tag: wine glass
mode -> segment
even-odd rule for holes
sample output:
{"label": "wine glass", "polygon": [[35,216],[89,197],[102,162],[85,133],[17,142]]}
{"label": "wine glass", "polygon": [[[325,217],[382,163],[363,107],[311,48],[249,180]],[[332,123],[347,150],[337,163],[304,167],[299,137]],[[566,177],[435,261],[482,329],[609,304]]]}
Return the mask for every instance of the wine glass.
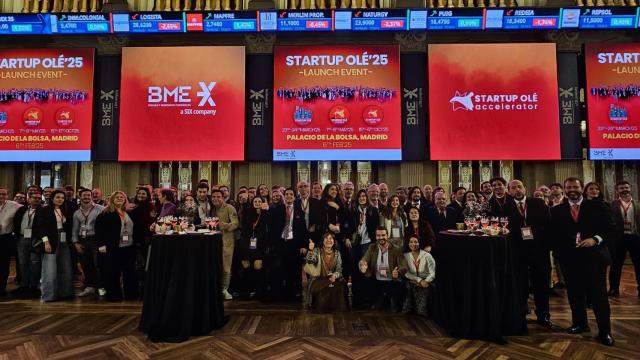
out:
{"label": "wine glass", "polygon": [[495,229],[496,228],[498,227],[499,221],[498,217],[494,217],[496,216],[492,217],[491,218],[491,227]]}
{"label": "wine glass", "polygon": [[483,217],[481,218],[481,222],[483,229],[484,229],[488,228],[489,224],[489,219],[487,217]]}
{"label": "wine glass", "polygon": [[467,229],[471,229],[471,227],[475,220],[473,218],[469,217],[465,217],[464,222],[467,228]]}

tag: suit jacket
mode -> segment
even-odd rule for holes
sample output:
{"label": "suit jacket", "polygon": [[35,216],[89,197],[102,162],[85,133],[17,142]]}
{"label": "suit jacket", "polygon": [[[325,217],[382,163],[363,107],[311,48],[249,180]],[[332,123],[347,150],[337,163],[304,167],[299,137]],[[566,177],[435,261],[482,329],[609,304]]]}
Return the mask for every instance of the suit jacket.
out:
{"label": "suit jacket", "polygon": [[[612,218],[607,212],[603,203],[584,199],[581,205],[577,224],[571,216],[570,203],[566,202],[556,206],[551,209],[551,234],[553,234],[554,241],[552,247],[558,254],[561,261],[571,264],[580,263],[610,264],[611,260],[606,246],[610,240],[611,233],[614,226]],[[599,235],[603,240],[602,244],[587,248],[576,248],[576,235],[579,231],[582,239],[592,238]]]}
{"label": "suit jacket", "polygon": [[501,202],[498,201],[496,196],[492,196],[489,201],[489,205],[490,209],[487,215],[491,217],[507,217],[509,210],[509,206],[514,206],[513,199],[510,195],[506,194],[504,198],[504,202],[501,206]]}
{"label": "suit jacket", "polygon": [[[122,221],[117,211],[109,212],[103,211],[96,219],[95,226],[96,242],[98,247],[106,246],[108,256],[116,254],[119,249],[121,237],[121,233]],[[139,226],[143,226],[143,224],[136,224],[133,218],[130,220],[133,222],[134,228],[132,236],[132,241],[137,242],[141,240],[135,238],[135,234],[142,232],[135,227]]]}
{"label": "suit jacket", "polygon": [[[433,203],[428,201],[429,200],[422,199],[420,202],[419,211],[421,220],[422,219],[426,219],[430,209],[435,207]],[[409,214],[409,210],[414,206],[410,200],[408,203],[404,205],[404,210],[408,217]]]}
{"label": "suit jacket", "polygon": [[309,226],[307,227],[305,219],[305,213],[302,207],[302,200],[298,197],[294,202],[294,212],[293,229],[294,237],[304,243],[308,243],[309,238],[313,238],[314,241],[319,240],[320,236],[315,233],[310,233],[308,229],[318,225],[318,218],[320,211],[320,201],[314,198],[309,197],[308,207],[309,213]]}
{"label": "suit jacket", "polygon": [[[377,208],[372,207],[368,206],[365,215],[365,222],[368,235],[372,243],[375,243],[376,241],[375,235],[376,229],[379,225],[379,212]],[[350,234],[352,241],[356,240],[354,236],[357,232],[359,227],[360,215],[359,208],[354,208],[351,214],[350,219]]]}
{"label": "suit jacket", "polygon": [[[400,273],[396,281],[401,281],[407,270],[407,266],[402,249],[393,246],[393,244],[389,243],[389,248],[387,253],[389,257],[389,276],[391,276],[391,271],[397,267],[398,267]],[[362,259],[367,263],[368,267],[364,275],[367,277],[375,276],[377,272],[377,263],[379,252],[379,247],[376,242],[373,242],[365,254]]]}
{"label": "suit jacket", "polygon": [[[238,216],[236,211],[234,207],[228,204],[223,203],[220,208],[213,208],[212,212],[214,212],[216,217],[218,217],[220,225],[219,226],[222,233],[223,241],[224,244],[233,244],[234,240],[234,231],[238,228],[239,224]],[[223,226],[222,223],[228,224]]]}
{"label": "suit jacket", "polygon": [[[621,237],[624,233],[624,214],[621,208],[621,202],[619,199],[612,202],[611,207],[611,211],[613,218],[615,222],[615,233],[616,237]],[[636,230],[635,235],[640,235],[640,207],[638,203],[634,199],[633,204],[635,214],[635,218]],[[14,229],[16,228],[14,224]]]}
{"label": "suit jacket", "polygon": [[328,205],[326,201],[322,200],[320,203],[319,212],[317,219],[316,232],[321,236],[327,232],[331,232],[329,229],[329,224],[335,225],[339,224],[340,228],[340,232],[335,235],[341,247],[344,240],[345,230],[344,225],[348,216],[345,206],[342,204],[338,210]]}
{"label": "suit jacket", "polygon": [[[60,241],[57,226],[57,219],[54,211],[55,207],[51,205],[43,208],[37,212],[34,221],[32,225],[33,231],[32,235],[33,243],[40,243],[44,237],[47,237],[52,250],[51,254],[55,253]],[[63,230],[66,234],[66,240],[69,245],[71,243],[72,223],[72,214],[63,206],[62,210],[65,221],[63,224]],[[41,252],[45,244],[38,244],[38,248]]]}
{"label": "suit jacket", "polygon": [[427,212],[427,220],[430,224],[436,236],[442,231],[456,228],[456,222],[460,222],[459,219],[461,213],[456,212],[456,210],[447,206],[446,211],[446,216],[444,217],[441,215],[436,207],[431,207]]}
{"label": "suit jacket", "polygon": [[525,241],[534,241],[536,245],[542,246],[546,249],[549,249],[550,245],[546,240],[547,238],[546,234],[549,229],[551,219],[549,209],[542,199],[537,199],[526,196],[525,205],[525,218],[520,214],[517,203],[515,199],[511,200],[509,206],[505,208],[506,213],[509,220],[508,228],[510,232],[512,239],[516,241],[523,241],[522,236],[521,228],[525,226],[531,227],[534,239]]}
{"label": "suit jacket", "polygon": [[[30,209],[30,205],[24,205],[18,209],[14,217],[13,222],[13,231],[16,238],[20,238],[23,217],[27,214],[27,210]],[[38,216],[38,213],[42,207],[39,206],[33,216],[32,221],[32,228],[35,221],[36,216]],[[32,235],[33,237],[33,230]]]}

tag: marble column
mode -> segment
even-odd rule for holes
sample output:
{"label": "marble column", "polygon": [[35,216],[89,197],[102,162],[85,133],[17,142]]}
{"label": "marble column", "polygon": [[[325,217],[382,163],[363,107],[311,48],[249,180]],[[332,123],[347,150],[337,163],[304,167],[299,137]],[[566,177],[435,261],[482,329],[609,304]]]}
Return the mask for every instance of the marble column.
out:
{"label": "marble column", "polygon": [[401,183],[399,184],[406,187],[417,186],[422,187],[425,183],[424,170],[424,166],[422,162],[400,162],[400,177]]}
{"label": "marble column", "polygon": [[89,161],[87,162],[82,162],[80,166],[80,186],[84,187],[88,189],[93,189],[93,170],[94,166],[93,162]]}
{"label": "marble column", "polygon": [[352,168],[351,161],[339,161],[338,164],[338,181],[341,185],[349,181],[351,181],[351,176]]}
{"label": "marble column", "polygon": [[172,180],[173,166],[172,162],[160,162],[159,167],[159,187],[162,188],[168,188],[172,186]]}
{"label": "marble column", "polygon": [[513,179],[514,173],[514,166],[513,161],[509,160],[505,161],[506,160],[502,160],[501,162],[500,160],[500,176],[502,177],[508,182]]}
{"label": "marble column", "polygon": [[356,189],[362,189],[367,187],[371,183],[372,177],[371,178],[372,172],[372,165],[370,161],[357,161],[357,171],[358,175],[357,180]]}
{"label": "marble column", "polygon": [[229,161],[220,161],[218,162],[217,183],[219,185],[223,185],[230,186],[231,184],[231,179],[232,173],[231,175],[232,163]]}
{"label": "marble column", "polygon": [[458,186],[462,186],[469,190],[473,188],[473,176],[472,161],[459,161],[458,170],[459,177]]}
{"label": "marble column", "polygon": [[[300,181],[305,181],[310,183],[310,169],[311,165],[309,161],[298,161],[296,164],[296,170],[297,176],[296,183]],[[294,184],[295,187],[298,184]]]}
{"label": "marble column", "polygon": [[319,182],[324,189],[324,186],[331,182],[332,171],[331,164],[332,166],[331,161],[319,161],[318,164],[318,176]]}
{"label": "marble column", "polygon": [[444,189],[446,194],[450,195],[452,188],[452,165],[451,161],[438,161],[438,185]]}

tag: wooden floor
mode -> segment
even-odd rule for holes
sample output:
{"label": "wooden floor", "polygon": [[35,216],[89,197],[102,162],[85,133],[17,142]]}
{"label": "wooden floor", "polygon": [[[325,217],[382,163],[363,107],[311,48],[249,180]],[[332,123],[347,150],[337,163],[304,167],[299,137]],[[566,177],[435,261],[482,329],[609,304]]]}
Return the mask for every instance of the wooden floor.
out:
{"label": "wooden floor", "polygon": [[[293,304],[264,305],[254,302],[232,301],[225,304],[231,321],[221,330],[180,344],[151,343],[137,329],[142,305],[138,302],[107,303],[96,300],[80,300],[43,304],[36,300],[13,300],[0,302],[0,360],[39,359],[283,359],[493,359],[640,359],[640,304],[631,267],[626,267],[623,276],[622,296],[618,299],[611,299],[613,331],[617,344],[612,348],[602,346],[593,338],[598,332],[591,312],[589,321],[594,333],[585,336],[569,335],[560,330],[550,331],[530,323],[528,336],[509,337],[507,345],[502,346],[485,342],[450,338],[432,321],[413,316],[405,316],[382,312],[352,312],[344,314],[322,315],[303,310],[301,306]],[[552,297],[552,320],[562,328],[570,326],[570,313],[564,297]]]}

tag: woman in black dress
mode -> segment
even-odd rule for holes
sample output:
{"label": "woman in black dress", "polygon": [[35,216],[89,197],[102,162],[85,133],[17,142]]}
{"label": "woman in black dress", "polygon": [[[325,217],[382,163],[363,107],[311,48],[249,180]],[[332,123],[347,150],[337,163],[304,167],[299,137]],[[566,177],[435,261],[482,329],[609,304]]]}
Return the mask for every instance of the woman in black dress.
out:
{"label": "woman in black dress", "polygon": [[[332,233],[336,247],[340,252],[343,259],[348,259],[349,255],[348,248],[345,243],[345,225],[348,214],[340,196],[337,185],[333,184],[327,184],[322,193],[320,212],[318,219],[318,225],[315,231],[320,234]],[[350,267],[343,264],[343,274],[347,279],[350,274]]]}
{"label": "woman in black dress", "polygon": [[253,298],[257,294],[262,295],[264,291],[265,278],[264,274],[263,261],[268,252],[269,245],[268,227],[269,219],[268,202],[264,201],[260,196],[256,196],[252,201],[252,206],[248,207],[242,218],[242,234],[240,244],[241,263],[243,271],[243,276],[244,292],[249,294],[249,298]]}

